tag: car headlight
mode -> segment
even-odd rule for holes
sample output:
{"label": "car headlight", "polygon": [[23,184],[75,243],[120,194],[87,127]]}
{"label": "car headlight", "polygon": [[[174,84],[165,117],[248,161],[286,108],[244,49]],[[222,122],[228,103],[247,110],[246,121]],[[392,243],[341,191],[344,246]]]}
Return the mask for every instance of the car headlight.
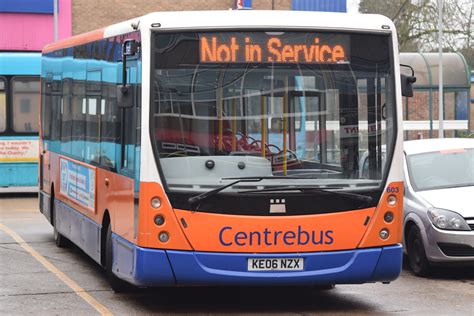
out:
{"label": "car headlight", "polygon": [[455,212],[443,209],[434,208],[430,208],[427,213],[428,213],[430,219],[434,226],[440,229],[447,230],[451,230],[470,231],[470,228],[462,216]]}

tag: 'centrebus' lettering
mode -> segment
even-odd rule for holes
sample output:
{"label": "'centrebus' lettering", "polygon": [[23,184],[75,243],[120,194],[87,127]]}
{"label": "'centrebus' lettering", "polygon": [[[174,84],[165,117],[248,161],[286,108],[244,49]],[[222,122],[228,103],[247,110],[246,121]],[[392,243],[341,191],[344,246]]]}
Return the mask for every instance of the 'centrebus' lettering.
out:
{"label": "'centrebus' lettering", "polygon": [[234,62],[255,63],[275,62],[280,63],[343,63],[348,62],[348,45],[343,37],[341,41],[324,42],[320,37],[314,37],[311,41],[304,43],[295,43],[295,39],[272,36],[268,37],[256,36],[258,42],[254,37],[248,36],[243,37],[211,35],[200,35],[200,62],[205,63],[230,63]]}
{"label": "'centrebus' lettering", "polygon": [[300,226],[294,231],[273,231],[267,228],[262,231],[236,231],[230,226],[224,226],[219,233],[219,241],[224,246],[255,246],[302,245],[312,244],[315,245],[320,245],[324,244],[329,245],[334,242],[334,233],[332,230],[306,231]]}

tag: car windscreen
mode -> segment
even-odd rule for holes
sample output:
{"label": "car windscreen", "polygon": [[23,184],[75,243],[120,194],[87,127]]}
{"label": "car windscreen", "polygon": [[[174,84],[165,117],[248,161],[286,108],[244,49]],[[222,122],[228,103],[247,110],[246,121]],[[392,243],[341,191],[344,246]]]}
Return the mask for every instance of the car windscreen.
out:
{"label": "car windscreen", "polygon": [[419,191],[459,187],[474,185],[474,148],[460,148],[462,149],[446,150],[419,154],[409,155],[407,159],[411,183],[415,191]]}

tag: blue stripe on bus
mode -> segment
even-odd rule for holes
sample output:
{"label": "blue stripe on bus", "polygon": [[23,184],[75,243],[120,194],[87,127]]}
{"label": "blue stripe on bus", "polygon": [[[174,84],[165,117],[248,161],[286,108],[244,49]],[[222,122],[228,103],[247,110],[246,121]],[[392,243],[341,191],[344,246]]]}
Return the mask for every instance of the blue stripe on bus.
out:
{"label": "blue stripe on bus", "polygon": [[[238,253],[218,253],[151,249],[139,247],[114,234],[114,272],[120,277],[134,284],[144,286],[163,286],[174,285],[173,276],[177,285],[306,285],[329,284],[353,284],[369,282],[386,282],[395,280],[400,275],[402,256],[402,246],[398,244],[393,246],[365,249],[311,253],[274,253],[260,254]],[[248,272],[248,258],[294,258],[304,257],[304,271],[282,271]]]}
{"label": "blue stripe on bus", "polygon": [[41,75],[41,53],[28,53],[20,52],[22,53],[8,52],[0,52],[0,75]]}

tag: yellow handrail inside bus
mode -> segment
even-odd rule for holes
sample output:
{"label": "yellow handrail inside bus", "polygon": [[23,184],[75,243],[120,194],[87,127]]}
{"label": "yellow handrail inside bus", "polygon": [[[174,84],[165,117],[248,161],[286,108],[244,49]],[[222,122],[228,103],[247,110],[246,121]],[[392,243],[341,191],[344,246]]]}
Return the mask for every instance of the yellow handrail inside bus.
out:
{"label": "yellow handrail inside bus", "polygon": [[286,176],[287,174],[287,122],[287,114],[286,116],[287,111],[288,91],[288,81],[286,78],[285,83],[285,90],[283,98],[283,129],[283,133],[282,131],[283,137],[283,175]]}
{"label": "yellow handrail inside bus", "polygon": [[266,155],[266,149],[265,151],[266,143],[266,113],[265,98],[262,94],[260,99],[261,101],[261,116],[262,114],[261,123],[262,132],[261,147],[261,153],[262,157],[265,157]]}
{"label": "yellow handrail inside bus", "polygon": [[233,116],[232,121],[232,151],[236,151],[236,141],[237,123],[237,118],[236,120],[237,114],[237,109],[236,98],[233,98],[232,101],[233,114],[231,115]]}
{"label": "yellow handrail inside bus", "polygon": [[218,102],[219,106],[218,113],[218,134],[219,132],[218,141],[218,148],[221,152],[223,148],[223,102],[224,102],[221,97],[220,99],[220,102]]}

